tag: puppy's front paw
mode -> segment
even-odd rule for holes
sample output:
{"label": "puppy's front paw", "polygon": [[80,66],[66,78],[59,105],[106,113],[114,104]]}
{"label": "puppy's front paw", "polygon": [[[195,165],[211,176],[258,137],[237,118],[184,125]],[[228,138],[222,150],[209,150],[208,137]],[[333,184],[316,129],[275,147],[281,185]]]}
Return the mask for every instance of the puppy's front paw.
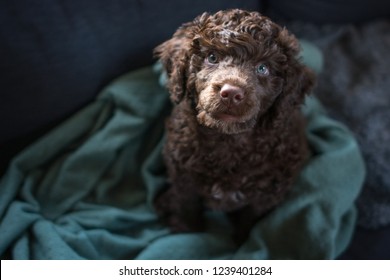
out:
{"label": "puppy's front paw", "polygon": [[172,193],[168,189],[168,191],[159,196],[155,201],[154,205],[157,213],[164,223],[168,225],[172,232],[178,233],[181,232],[198,232],[204,230],[204,220],[200,206],[200,205],[188,202],[190,201],[183,202],[176,198]]}
{"label": "puppy's front paw", "polygon": [[154,201],[154,207],[157,214],[160,218],[164,219],[169,216],[171,211],[170,208],[170,199],[168,193],[169,192],[165,192],[161,194],[157,196],[157,197]]}
{"label": "puppy's front paw", "polygon": [[168,220],[168,224],[172,232],[176,233],[195,232],[199,232],[204,231],[205,227],[203,217],[193,218],[195,217],[187,217],[175,215],[171,215]]}

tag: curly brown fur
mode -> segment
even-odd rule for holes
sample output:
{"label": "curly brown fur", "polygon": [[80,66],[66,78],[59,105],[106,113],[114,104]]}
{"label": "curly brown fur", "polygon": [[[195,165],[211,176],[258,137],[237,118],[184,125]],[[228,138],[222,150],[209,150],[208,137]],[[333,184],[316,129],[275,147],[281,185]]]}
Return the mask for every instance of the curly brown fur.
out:
{"label": "curly brown fur", "polygon": [[155,205],[159,214],[169,225],[174,232],[198,231],[204,229],[202,212],[205,208],[227,211],[235,225],[237,239],[244,239],[255,221],[262,215],[282,201],[308,155],[304,121],[300,113],[300,107],[314,83],[314,75],[298,60],[299,44],[295,37],[260,13],[237,10],[219,11],[212,15],[205,13],[179,28],[172,38],[156,48],[155,53],[160,59],[168,75],[168,87],[171,99],[176,104],[167,123],[167,140],[164,150],[164,155],[171,185],[156,201]]}

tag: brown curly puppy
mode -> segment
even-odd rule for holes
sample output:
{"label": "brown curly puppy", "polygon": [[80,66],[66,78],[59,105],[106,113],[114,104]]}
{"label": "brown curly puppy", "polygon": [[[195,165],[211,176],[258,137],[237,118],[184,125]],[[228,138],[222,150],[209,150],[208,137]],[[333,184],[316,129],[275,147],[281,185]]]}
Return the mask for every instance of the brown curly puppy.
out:
{"label": "brown curly puppy", "polygon": [[314,85],[314,74],[297,59],[299,48],[297,39],[272,21],[256,12],[249,12],[235,9],[211,14],[205,13],[179,28],[172,38],[156,48],[155,53],[160,59],[168,75],[168,87],[171,99],[175,104],[171,116],[167,122],[167,142],[163,150],[171,185],[156,201],[155,206],[160,216],[164,218],[174,232],[198,231],[204,228],[202,214],[205,208],[225,211],[229,213],[236,227],[236,238],[240,240],[245,238],[256,219],[281,202],[308,155],[304,121],[299,110],[305,95]]}

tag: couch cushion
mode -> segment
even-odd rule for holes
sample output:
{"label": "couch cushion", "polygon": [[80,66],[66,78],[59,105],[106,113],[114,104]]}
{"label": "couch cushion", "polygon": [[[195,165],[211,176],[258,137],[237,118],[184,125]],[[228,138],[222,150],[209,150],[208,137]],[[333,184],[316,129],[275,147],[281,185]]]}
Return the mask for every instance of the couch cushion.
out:
{"label": "couch cushion", "polygon": [[186,0],[182,1],[137,1],[133,0],[107,1],[98,0],[78,1],[43,0],[28,6],[25,1],[0,1],[0,78],[1,92],[0,115],[0,162],[5,161],[23,146],[65,118],[91,101],[99,90],[109,81],[120,74],[152,62],[152,49],[159,43],[168,38],[181,23],[191,20],[197,15],[205,11],[214,11],[227,8],[240,7],[253,10],[259,10],[259,0],[211,1],[207,0],[195,1]]}
{"label": "couch cushion", "polygon": [[381,17],[390,17],[390,1],[384,0],[312,0],[297,0],[293,1],[289,0],[273,0],[269,2],[269,14],[276,17],[278,16],[286,20],[295,20],[308,21],[319,24],[340,23],[356,23],[370,20]]}

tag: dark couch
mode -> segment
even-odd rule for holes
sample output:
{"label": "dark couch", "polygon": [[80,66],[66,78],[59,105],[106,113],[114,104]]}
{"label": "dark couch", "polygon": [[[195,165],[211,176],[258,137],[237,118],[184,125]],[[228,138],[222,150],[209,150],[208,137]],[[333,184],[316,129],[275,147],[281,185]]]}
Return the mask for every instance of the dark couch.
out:
{"label": "dark couch", "polygon": [[[360,24],[380,18],[388,18],[390,10],[389,2],[384,0],[364,1],[308,0],[292,1],[284,0],[262,1],[251,0],[243,1],[205,1],[143,1],[137,0],[95,1],[47,1],[6,0],[0,2],[0,79],[1,91],[0,114],[0,175],[5,172],[10,160],[25,147],[93,100],[97,93],[110,81],[119,75],[142,66],[150,65],[153,61],[152,50],[157,44],[168,38],[180,24],[190,20],[202,12],[236,7],[260,11],[283,23],[294,21],[306,21],[320,26],[331,23],[344,24]],[[390,258],[390,228],[388,224],[375,230],[359,227],[350,247],[341,258],[364,259],[377,259]]]}

